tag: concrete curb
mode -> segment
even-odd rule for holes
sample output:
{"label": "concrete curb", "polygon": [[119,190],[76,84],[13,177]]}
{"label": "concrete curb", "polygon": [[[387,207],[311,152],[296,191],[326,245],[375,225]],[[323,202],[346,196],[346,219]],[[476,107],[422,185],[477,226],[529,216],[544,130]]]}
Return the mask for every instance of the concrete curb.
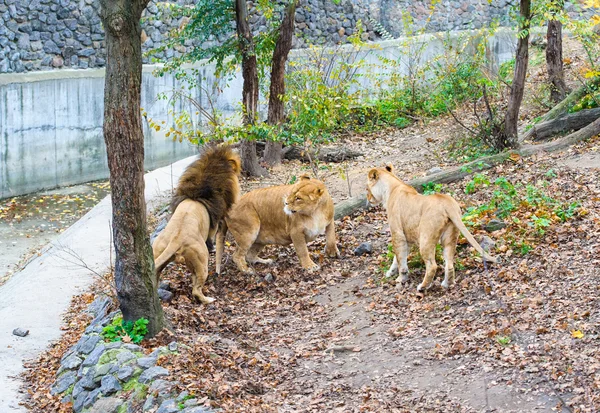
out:
{"label": "concrete curb", "polygon": [[[24,371],[23,362],[34,358],[46,349],[51,342],[60,338],[61,334],[62,316],[69,306],[72,297],[88,288],[94,280],[94,276],[88,270],[67,261],[73,261],[65,251],[71,251],[81,258],[92,270],[102,273],[109,265],[111,243],[110,238],[111,197],[107,197],[67,230],[48,248],[41,255],[30,261],[28,265],[9,279],[0,289],[0,373],[0,413],[27,412],[25,408],[19,405],[21,397],[18,391],[22,383],[18,376]],[[149,209],[154,208],[164,193],[171,190],[186,166],[194,160],[196,156],[192,156],[165,167],[156,170],[145,175],[145,196]],[[30,334],[23,338],[12,335],[12,330],[18,327],[30,330]]]}

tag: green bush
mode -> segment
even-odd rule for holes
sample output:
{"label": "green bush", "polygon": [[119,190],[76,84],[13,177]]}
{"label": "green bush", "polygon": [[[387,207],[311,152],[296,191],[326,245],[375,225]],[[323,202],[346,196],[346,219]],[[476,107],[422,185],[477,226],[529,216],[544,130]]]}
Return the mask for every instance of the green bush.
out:
{"label": "green bush", "polygon": [[123,341],[126,337],[134,343],[137,344],[141,342],[148,332],[147,326],[150,321],[142,317],[134,322],[130,321],[124,321],[122,316],[116,316],[110,324],[103,329],[102,336],[106,341],[112,342]]}

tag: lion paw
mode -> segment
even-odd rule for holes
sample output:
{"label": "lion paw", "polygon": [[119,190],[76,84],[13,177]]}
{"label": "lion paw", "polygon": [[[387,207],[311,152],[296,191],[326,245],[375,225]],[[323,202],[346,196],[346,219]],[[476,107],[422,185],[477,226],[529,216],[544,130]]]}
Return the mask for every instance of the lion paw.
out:
{"label": "lion paw", "polygon": [[312,263],[305,267],[305,269],[310,273],[312,273],[320,270],[321,267],[318,264]]}
{"label": "lion paw", "polygon": [[325,253],[328,257],[333,258],[340,258],[340,253],[337,247],[333,247],[335,248],[327,248],[325,249]]}
{"label": "lion paw", "polygon": [[431,285],[431,284],[426,286],[422,283],[418,285],[417,290],[418,292],[422,292],[428,289]]}
{"label": "lion paw", "polygon": [[448,289],[451,288],[454,283],[452,282],[448,282],[447,280],[443,280],[441,284],[441,285],[444,289]]}

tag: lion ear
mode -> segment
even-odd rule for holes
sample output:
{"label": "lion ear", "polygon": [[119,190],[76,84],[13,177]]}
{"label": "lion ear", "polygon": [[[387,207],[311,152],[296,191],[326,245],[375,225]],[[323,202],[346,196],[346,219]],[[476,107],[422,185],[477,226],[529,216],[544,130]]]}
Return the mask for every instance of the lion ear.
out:
{"label": "lion ear", "polygon": [[377,180],[379,177],[379,171],[378,173],[377,169],[373,169],[369,171],[368,175],[369,179],[373,180]]}
{"label": "lion ear", "polygon": [[385,168],[388,172],[393,173],[394,169],[393,165],[390,163],[386,165]]}
{"label": "lion ear", "polygon": [[304,175],[300,176],[300,180],[310,180],[310,176],[307,174],[302,174]]}
{"label": "lion ear", "polygon": [[315,192],[318,196],[320,196],[324,193],[324,189],[322,188],[317,188]]}
{"label": "lion ear", "polygon": [[241,163],[240,159],[236,157],[236,158],[229,159],[229,163],[230,163],[233,170],[236,174],[239,174],[241,171]]}

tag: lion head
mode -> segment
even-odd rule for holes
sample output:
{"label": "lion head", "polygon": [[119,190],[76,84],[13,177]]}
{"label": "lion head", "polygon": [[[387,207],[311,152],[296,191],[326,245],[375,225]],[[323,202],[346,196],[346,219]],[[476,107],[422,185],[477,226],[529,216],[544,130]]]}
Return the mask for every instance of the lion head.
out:
{"label": "lion head", "polygon": [[289,215],[298,213],[306,215],[310,215],[316,210],[325,191],[325,185],[320,181],[312,179],[308,176],[304,175],[300,179],[292,188],[290,193],[284,200],[284,212]]}
{"label": "lion head", "polygon": [[367,206],[376,206],[382,203],[384,199],[385,189],[386,189],[385,184],[382,183],[380,179],[382,174],[390,174],[394,176],[393,171],[393,167],[390,163],[383,168],[375,168],[371,169],[368,173],[367,186]]}

